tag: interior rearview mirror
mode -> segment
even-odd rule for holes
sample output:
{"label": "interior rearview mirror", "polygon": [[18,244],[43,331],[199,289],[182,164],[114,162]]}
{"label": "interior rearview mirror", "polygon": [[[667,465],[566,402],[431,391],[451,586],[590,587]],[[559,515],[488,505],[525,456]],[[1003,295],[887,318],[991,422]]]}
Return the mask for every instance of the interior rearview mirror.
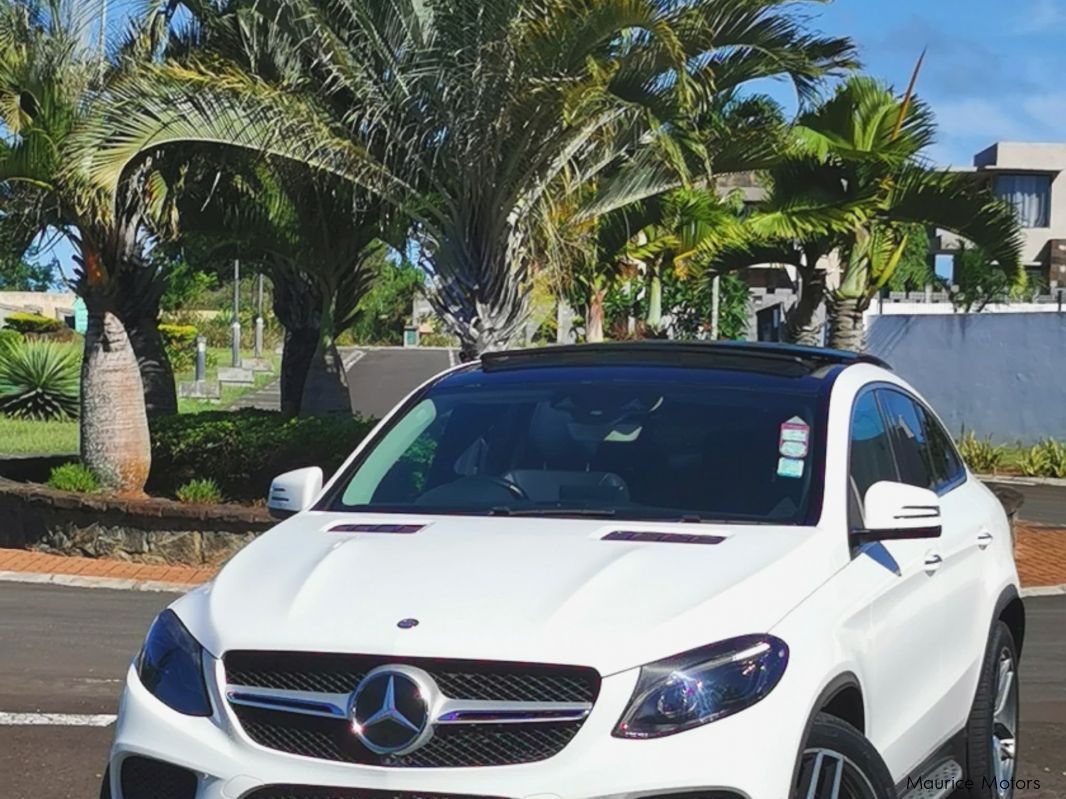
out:
{"label": "interior rearview mirror", "polygon": [[940,538],[942,531],[941,509],[939,497],[933,491],[901,483],[882,481],[871,486],[866,493],[864,503],[865,528],[852,531],[852,539],[858,544],[874,541],[908,540]]}
{"label": "interior rearview mirror", "polygon": [[310,467],[282,474],[272,481],[267,504],[271,516],[277,519],[284,519],[310,508],[323,487],[324,473],[320,467]]}

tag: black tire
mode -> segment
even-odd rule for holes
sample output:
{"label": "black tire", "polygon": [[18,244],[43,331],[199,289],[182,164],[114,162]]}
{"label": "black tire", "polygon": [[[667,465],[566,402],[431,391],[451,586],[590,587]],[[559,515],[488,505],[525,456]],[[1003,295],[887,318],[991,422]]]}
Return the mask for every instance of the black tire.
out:
{"label": "black tire", "polygon": [[801,753],[792,799],[808,799],[812,781],[816,782],[817,787],[814,795],[819,799],[832,794],[828,789],[835,777],[837,768],[841,770],[841,786],[840,799],[897,799],[892,777],[880,754],[861,732],[849,724],[833,716],[819,714],[815,719]]}
{"label": "black tire", "polygon": [[108,767],[105,771],[102,781],[100,792],[100,799],[112,799],[112,795],[110,785],[110,768]]}
{"label": "black tire", "polygon": [[[974,703],[967,724],[965,737],[966,749],[965,776],[973,782],[973,787],[963,791],[961,796],[967,799],[1013,799],[1018,757],[1018,710],[1020,705],[1017,673],[1018,661],[1017,647],[1009,628],[1003,621],[997,621],[992,630],[986,651]],[[1000,698],[1000,680],[1007,661],[1012,667],[1012,684],[1013,696],[1004,710],[997,714],[997,705]],[[1010,740],[1011,757],[1009,767],[1009,785],[1003,778],[1003,742]],[[1003,724],[1003,717],[1013,715],[1013,723]],[[997,773],[997,761],[1002,763]]]}

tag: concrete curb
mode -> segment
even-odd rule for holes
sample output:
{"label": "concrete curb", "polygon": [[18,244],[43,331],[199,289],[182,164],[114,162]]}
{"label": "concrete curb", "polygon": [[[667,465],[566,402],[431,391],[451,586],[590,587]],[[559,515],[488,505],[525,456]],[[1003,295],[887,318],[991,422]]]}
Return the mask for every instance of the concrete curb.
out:
{"label": "concrete curb", "polygon": [[68,587],[163,593],[186,593],[196,586],[186,584],[101,577],[87,577],[78,575],[0,571],[0,582],[6,582],[32,584],[47,584]]}
{"label": "concrete curb", "polygon": [[981,481],[999,483],[1009,485],[1013,484],[1018,485],[1059,487],[1066,488],[1066,479],[1052,478],[1027,477],[1012,475],[976,475]]}
{"label": "concrete curb", "polygon": [[1062,585],[1042,587],[1023,588],[1021,592],[1022,598],[1048,597],[1051,596],[1066,596],[1066,584]]}

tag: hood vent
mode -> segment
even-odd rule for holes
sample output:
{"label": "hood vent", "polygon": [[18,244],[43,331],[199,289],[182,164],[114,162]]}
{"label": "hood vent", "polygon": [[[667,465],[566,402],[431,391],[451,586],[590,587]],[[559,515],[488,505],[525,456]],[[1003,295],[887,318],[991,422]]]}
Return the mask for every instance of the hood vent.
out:
{"label": "hood vent", "polygon": [[644,531],[615,531],[605,536],[600,540],[651,543],[692,544],[715,545],[725,542],[726,538],[721,536]]}
{"label": "hood vent", "polygon": [[424,529],[426,525],[408,524],[340,524],[329,527],[326,532],[331,533],[363,533],[408,535],[417,533]]}

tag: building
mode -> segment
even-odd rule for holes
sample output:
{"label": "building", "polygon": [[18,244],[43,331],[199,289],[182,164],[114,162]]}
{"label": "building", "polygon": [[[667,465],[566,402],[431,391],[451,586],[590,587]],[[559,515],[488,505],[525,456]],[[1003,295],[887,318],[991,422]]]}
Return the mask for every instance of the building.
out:
{"label": "building", "polygon": [[[996,193],[1015,208],[1024,229],[1023,263],[1038,287],[1052,290],[1066,286],[1066,143],[1037,143],[999,142],[974,156],[974,171],[986,177]],[[957,245],[957,237],[945,234],[938,237],[937,250],[941,253],[950,253]]]}

